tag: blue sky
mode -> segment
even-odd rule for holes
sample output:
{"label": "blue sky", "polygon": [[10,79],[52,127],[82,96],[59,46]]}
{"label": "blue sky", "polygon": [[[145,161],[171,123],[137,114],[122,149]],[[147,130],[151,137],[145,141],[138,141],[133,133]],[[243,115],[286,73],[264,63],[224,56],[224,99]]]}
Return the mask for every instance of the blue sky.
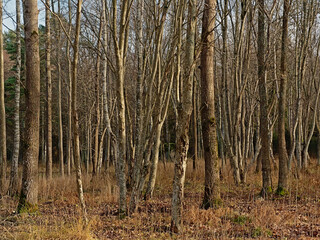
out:
{"label": "blue sky", "polygon": [[[3,14],[3,29],[4,31],[8,31],[8,29],[14,30],[15,28],[15,23],[12,19],[13,17],[14,21],[16,17],[15,10],[15,6],[16,0],[4,0],[3,5],[4,9]],[[45,19],[45,15],[44,7],[43,3],[39,0],[38,1],[38,9],[40,10],[39,15],[39,22],[40,24],[44,24]],[[22,20],[21,18],[21,22],[23,22]],[[21,8],[22,10],[22,5]]]}

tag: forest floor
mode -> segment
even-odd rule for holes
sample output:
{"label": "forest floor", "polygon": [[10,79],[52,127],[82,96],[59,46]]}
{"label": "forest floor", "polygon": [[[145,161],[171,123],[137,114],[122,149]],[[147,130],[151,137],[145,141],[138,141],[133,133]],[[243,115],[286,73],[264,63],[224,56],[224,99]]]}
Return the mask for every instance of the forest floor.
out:
{"label": "forest floor", "polygon": [[[200,162],[196,171],[192,171],[192,166],[188,165],[185,187],[185,197],[183,215],[183,233],[176,235],[170,233],[170,221],[171,197],[173,173],[173,163],[168,163],[165,168],[161,162],[159,167],[157,183],[153,199],[141,202],[138,212],[132,216],[121,220],[117,215],[117,201],[118,189],[113,175],[104,173],[101,177],[91,180],[91,176],[84,175],[85,198],[88,210],[89,225],[84,228],[77,196],[75,177],[56,177],[49,184],[44,177],[39,177],[39,212],[32,214],[15,214],[17,199],[5,197],[0,200],[0,239],[106,239],[266,239],[320,239],[320,167],[312,164],[308,170],[301,173],[299,180],[291,175],[289,194],[284,197],[271,196],[268,200],[259,199],[259,192],[261,188],[261,172],[257,174],[251,168],[247,178],[247,184],[236,187],[233,183],[232,173],[229,168],[223,171],[224,178],[221,184],[221,188],[223,204],[218,209],[203,210],[199,208],[202,199],[204,176],[204,163]],[[277,179],[277,170],[273,170],[273,186],[276,187]]]}

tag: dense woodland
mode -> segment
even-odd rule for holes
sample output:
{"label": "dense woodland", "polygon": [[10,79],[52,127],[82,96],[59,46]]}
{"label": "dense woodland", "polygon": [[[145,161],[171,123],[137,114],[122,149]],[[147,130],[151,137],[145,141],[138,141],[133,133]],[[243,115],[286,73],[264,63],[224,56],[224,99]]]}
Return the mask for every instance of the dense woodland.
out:
{"label": "dense woodland", "polygon": [[[0,1],[0,18],[9,17],[15,20],[16,30],[3,29],[0,21],[0,145],[0,239],[232,239],[236,238],[315,239],[320,238],[320,109],[319,105],[320,89],[319,55],[320,51],[320,2],[316,0],[156,0],[102,0],[98,1],[44,0],[15,0],[16,13],[9,13]],[[39,21],[39,8],[45,10],[45,19]]]}

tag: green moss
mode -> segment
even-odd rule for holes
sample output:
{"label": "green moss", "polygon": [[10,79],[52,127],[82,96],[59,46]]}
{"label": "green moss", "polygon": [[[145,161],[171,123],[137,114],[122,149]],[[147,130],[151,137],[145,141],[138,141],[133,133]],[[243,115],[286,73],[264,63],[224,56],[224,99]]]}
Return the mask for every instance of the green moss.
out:
{"label": "green moss", "polygon": [[210,117],[209,120],[210,123],[213,124],[215,123],[215,117]]}
{"label": "green moss", "polygon": [[127,217],[127,213],[124,211],[120,210],[119,213],[119,219],[121,219],[121,220],[126,218]]}
{"label": "green moss", "polygon": [[273,190],[271,186],[270,186],[266,188],[262,188],[262,189],[259,195],[261,196],[259,197],[266,198],[273,193]]}
{"label": "green moss", "polygon": [[276,195],[281,196],[285,196],[289,194],[288,190],[284,188],[280,187],[279,186],[276,192]]}
{"label": "green moss", "polygon": [[273,235],[271,230],[267,229],[265,232],[265,234],[267,237],[271,237]]}
{"label": "green moss", "polygon": [[251,233],[251,237],[254,238],[259,238],[263,236],[266,237],[271,237],[272,235],[272,231],[271,231],[268,229],[263,230],[261,227],[257,227],[253,229]]}
{"label": "green moss", "polygon": [[17,210],[17,213],[20,214],[26,213],[31,214],[39,214],[39,209],[37,204],[33,204],[28,201],[25,194],[21,193],[21,194]]}
{"label": "green moss", "polygon": [[202,203],[201,208],[205,209],[214,208],[218,208],[222,206],[223,206],[223,202],[222,199],[218,198],[216,198],[212,200],[211,201],[207,199],[204,199]]}
{"label": "green moss", "polygon": [[37,204],[32,204],[26,201],[24,201],[24,204],[19,203],[17,211],[20,214],[26,213],[31,214],[39,214],[39,209]]}
{"label": "green moss", "polygon": [[238,224],[241,225],[245,225],[246,223],[250,223],[251,221],[251,219],[249,217],[240,215],[236,215],[233,219],[233,222]]}
{"label": "green moss", "polygon": [[216,198],[218,199],[215,199],[213,203],[214,205],[214,207],[218,208],[223,206],[223,202],[221,198]]}
{"label": "green moss", "polygon": [[251,234],[252,237],[254,238],[262,236],[262,231],[261,227],[258,227],[254,229],[253,230]]}

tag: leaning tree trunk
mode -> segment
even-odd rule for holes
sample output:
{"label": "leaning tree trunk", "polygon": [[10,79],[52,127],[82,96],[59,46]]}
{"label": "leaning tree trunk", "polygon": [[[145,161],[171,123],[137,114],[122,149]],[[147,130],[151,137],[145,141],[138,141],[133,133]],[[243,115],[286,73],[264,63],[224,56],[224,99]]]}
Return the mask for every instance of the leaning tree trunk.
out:
{"label": "leaning tree trunk", "polygon": [[260,123],[261,145],[261,151],[262,173],[263,185],[262,189],[261,194],[264,198],[272,190],[271,179],[271,166],[269,154],[269,144],[268,123],[267,102],[268,104],[267,98],[267,94],[265,72],[265,23],[264,0],[259,0],[258,3],[259,8],[258,13],[258,73],[259,83],[260,105]]}
{"label": "leaning tree trunk", "polygon": [[219,176],[219,169],[218,146],[217,140],[215,110],[214,87],[214,33],[216,10],[216,0],[206,0],[204,10],[202,24],[202,38],[201,67],[201,100],[202,98],[201,115],[204,148],[205,170],[205,183],[204,196],[202,204],[203,208],[207,209],[216,205],[220,199]]}
{"label": "leaning tree trunk", "polygon": [[20,4],[20,0],[16,0],[16,47],[17,51],[16,62],[16,70],[15,97],[15,101],[14,124],[14,145],[12,161],[11,170],[10,182],[9,186],[8,193],[11,196],[17,195],[19,190],[18,164],[19,157],[20,143],[20,85],[21,63],[21,33],[20,29],[21,25],[20,20],[20,13],[21,9]]}
{"label": "leaning tree trunk", "polygon": [[1,162],[0,171],[0,195],[5,192],[6,178],[7,159],[6,138],[6,121],[5,104],[5,100],[4,96],[5,92],[4,83],[4,63],[3,52],[4,54],[3,45],[2,20],[3,0],[0,0],[0,145],[1,143],[0,150],[0,164]]}
{"label": "leaning tree trunk", "polygon": [[26,57],[26,87],[25,102],[26,106],[25,121],[25,127],[23,169],[22,186],[18,208],[18,212],[23,211],[31,211],[38,202],[38,167],[39,145],[39,128],[40,106],[40,66],[39,45],[38,22],[38,13],[37,0],[24,0],[23,5],[24,25]]}

